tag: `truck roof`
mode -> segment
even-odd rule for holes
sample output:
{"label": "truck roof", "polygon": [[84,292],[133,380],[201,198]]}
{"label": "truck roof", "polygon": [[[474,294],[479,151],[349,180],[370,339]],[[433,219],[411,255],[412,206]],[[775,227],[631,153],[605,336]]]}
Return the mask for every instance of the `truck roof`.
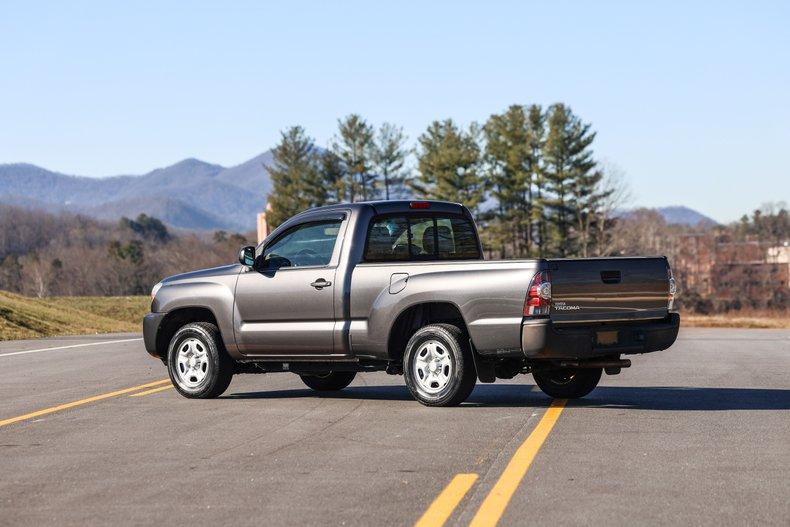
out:
{"label": "truck roof", "polygon": [[[297,215],[297,216],[308,212],[343,209],[344,210],[357,210],[366,207],[373,207],[377,214],[387,214],[389,213],[423,211],[428,212],[447,212],[461,214],[465,211],[462,204],[445,201],[435,200],[373,200],[371,201],[365,201],[349,203],[341,203],[312,208]],[[424,203],[428,205],[424,208],[411,206],[415,203]]]}

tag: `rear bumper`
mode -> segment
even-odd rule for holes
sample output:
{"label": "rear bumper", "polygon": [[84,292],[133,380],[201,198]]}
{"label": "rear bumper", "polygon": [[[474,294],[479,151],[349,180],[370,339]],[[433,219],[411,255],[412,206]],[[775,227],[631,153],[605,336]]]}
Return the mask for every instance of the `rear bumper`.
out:
{"label": "rear bumper", "polygon": [[151,355],[155,357],[160,358],[159,354],[157,352],[157,337],[162,321],[166,315],[166,313],[149,313],[144,316],[143,323],[143,337],[146,350]]}
{"label": "rear bumper", "polygon": [[[521,332],[522,351],[528,359],[582,359],[599,357],[616,354],[637,354],[663,350],[669,348],[676,340],[681,319],[677,313],[670,313],[667,318],[659,320],[617,324],[599,324],[578,327],[554,324],[548,319],[525,320],[522,324]],[[600,331],[617,332],[617,344],[598,344],[598,335]]]}

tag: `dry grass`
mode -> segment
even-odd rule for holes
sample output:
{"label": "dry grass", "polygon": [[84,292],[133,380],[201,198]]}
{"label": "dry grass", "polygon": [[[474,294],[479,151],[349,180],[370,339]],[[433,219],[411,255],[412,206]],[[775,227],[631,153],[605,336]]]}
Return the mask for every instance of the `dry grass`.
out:
{"label": "dry grass", "polygon": [[790,313],[786,311],[740,311],[721,314],[709,315],[704,315],[693,313],[681,313],[681,325],[687,327],[710,327],[733,328],[756,328],[779,329],[790,329]]}
{"label": "dry grass", "polygon": [[8,340],[51,336],[89,334],[116,332],[141,332],[142,316],[150,309],[150,298],[145,296],[119,297],[54,297],[42,299],[29,298],[0,290],[0,340]]}

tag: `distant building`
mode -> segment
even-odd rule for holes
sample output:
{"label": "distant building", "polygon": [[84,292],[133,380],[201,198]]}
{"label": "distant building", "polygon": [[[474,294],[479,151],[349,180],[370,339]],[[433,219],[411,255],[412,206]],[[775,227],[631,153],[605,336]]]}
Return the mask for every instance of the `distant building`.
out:
{"label": "distant building", "polygon": [[782,246],[770,247],[767,252],[767,261],[770,263],[781,263],[790,264],[790,244],[786,243]]}
{"label": "distant building", "polygon": [[259,244],[266,238],[271,231],[269,224],[266,218],[266,213],[272,211],[271,205],[268,202],[264,212],[257,213],[257,240]]}
{"label": "distant building", "polygon": [[738,309],[742,307],[752,307],[759,308],[785,306],[790,296],[790,249],[787,245],[775,246],[754,240],[736,241],[710,234],[691,234],[681,238],[679,253],[673,263],[673,270],[683,289],[696,292],[709,299],[720,309]]}

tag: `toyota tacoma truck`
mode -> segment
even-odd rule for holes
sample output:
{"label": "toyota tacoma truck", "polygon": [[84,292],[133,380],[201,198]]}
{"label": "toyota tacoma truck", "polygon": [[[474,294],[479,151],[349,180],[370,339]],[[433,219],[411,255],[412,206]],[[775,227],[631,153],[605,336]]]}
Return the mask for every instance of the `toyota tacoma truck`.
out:
{"label": "toyota tacoma truck", "polygon": [[457,406],[469,396],[478,380],[484,384],[530,372],[542,391],[554,398],[580,398],[594,390],[603,373],[616,374],[632,363],[623,356],[664,350],[674,344],[679,328],[679,315],[673,310],[674,280],[666,257],[507,260],[486,262],[472,215],[463,205],[437,201],[384,201],[333,205],[301,212],[278,227],[257,247],[242,247],[236,264],[171,276],[153,287],[151,312],[144,317],[144,340],[147,351],[165,363],[175,388],[187,398],[210,398],[222,395],[236,373],[293,372],[310,388],[320,391],[342,390],[361,372],[378,371],[403,375],[409,391],[417,401],[430,406]]}

